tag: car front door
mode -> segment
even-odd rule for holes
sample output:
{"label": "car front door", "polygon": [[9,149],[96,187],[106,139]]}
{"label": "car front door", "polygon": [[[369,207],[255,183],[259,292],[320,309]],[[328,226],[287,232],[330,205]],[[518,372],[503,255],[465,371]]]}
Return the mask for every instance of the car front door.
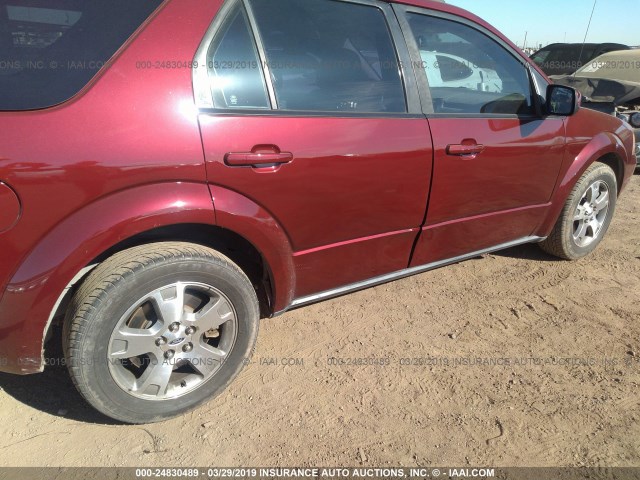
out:
{"label": "car front door", "polygon": [[414,243],[423,223],[430,182],[433,155],[428,124],[422,113],[414,75],[406,76],[398,65],[410,63],[406,49],[396,49],[397,42],[404,41],[390,6],[383,2],[370,1],[288,0],[250,0],[225,3],[197,57],[201,66],[194,83],[209,183],[216,188],[234,190],[262,207],[283,227],[293,247],[296,276],[295,298],[299,298],[407,267]]}
{"label": "car front door", "polygon": [[[411,7],[395,6],[414,62],[419,62],[418,81],[424,92],[423,103],[432,134],[434,149],[434,171],[428,213],[411,264],[415,266],[449,259],[501,245],[523,241],[532,234],[548,208],[564,155],[564,124],[562,118],[543,118],[540,113],[540,99],[525,61],[497,36],[481,26],[458,16]],[[432,77],[447,80],[433,84]],[[478,82],[470,83],[465,79],[476,77]]]}

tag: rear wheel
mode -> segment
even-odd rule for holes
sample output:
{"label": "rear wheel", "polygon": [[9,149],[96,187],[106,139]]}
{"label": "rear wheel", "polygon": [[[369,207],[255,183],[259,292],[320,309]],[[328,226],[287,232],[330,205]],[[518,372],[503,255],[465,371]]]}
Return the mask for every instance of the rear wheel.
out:
{"label": "rear wheel", "polygon": [[219,394],[236,376],[252,352],[257,337],[259,314],[256,293],[246,275],[228,258],[205,247],[184,243],[159,243],[134,248],[116,254],[95,269],[74,296],[65,321],[65,351],[71,376],[79,391],[92,406],[112,418],[129,423],[150,423],[178,415]]}
{"label": "rear wheel", "polygon": [[550,236],[540,244],[544,251],[564,259],[575,260],[586,256],[596,248],[605,236],[615,211],[617,196],[617,182],[615,174],[609,166],[601,163],[594,163],[584,174],[577,183],[568,198],[564,208]]}

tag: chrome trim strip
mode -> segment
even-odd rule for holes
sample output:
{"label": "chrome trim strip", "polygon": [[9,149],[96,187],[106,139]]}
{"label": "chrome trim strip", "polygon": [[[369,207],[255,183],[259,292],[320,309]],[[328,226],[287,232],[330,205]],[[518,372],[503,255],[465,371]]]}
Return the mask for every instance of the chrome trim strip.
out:
{"label": "chrome trim strip", "polygon": [[[296,111],[278,110],[277,99],[274,83],[274,78],[271,73],[262,38],[251,4],[249,0],[225,0],[205,34],[194,57],[194,62],[198,65],[192,69],[192,81],[196,105],[202,113],[230,114],[241,115],[286,114],[297,115]],[[225,108],[215,112],[203,112],[206,109],[216,109],[209,85],[209,77],[207,65],[207,52],[216,35],[232,9],[237,5],[241,5],[245,11],[261,64],[261,71],[272,109],[249,108],[244,110]],[[351,3],[378,8],[383,15],[398,62],[400,78],[405,94],[406,112],[402,112],[386,115],[382,112],[374,112],[369,115],[384,118],[388,116],[398,116],[410,114],[419,115],[423,118],[420,106],[420,96],[413,67],[409,70],[408,66],[412,63],[405,44],[402,32],[398,26],[397,19],[393,10],[386,0],[340,0],[346,3]],[[342,112],[334,112],[318,111],[310,114],[314,116],[341,116]]]}
{"label": "chrome trim strip", "polygon": [[242,0],[244,5],[257,49],[259,58],[262,66],[263,77],[265,81],[272,110],[277,110],[278,108],[277,99],[275,91],[274,81],[266,54],[266,50],[262,39],[262,35],[257,23],[252,7],[249,0]]}
{"label": "chrome trim strip", "polygon": [[220,28],[226,19],[228,15],[237,4],[238,0],[229,0],[224,2],[206,32],[194,57],[194,68],[192,68],[192,79],[195,103],[198,108],[214,108],[213,98],[209,84],[207,54],[209,47]]}
{"label": "chrome trim strip", "polygon": [[[263,116],[293,118],[306,118],[310,117],[319,118],[342,118],[375,119],[425,119],[424,113],[402,113],[380,112],[366,112],[330,111],[294,110],[287,110],[281,109],[277,110],[263,109],[240,108],[236,109],[222,108],[199,108],[200,113],[204,114],[222,116]],[[516,115],[505,115],[505,118],[523,118]],[[469,118],[468,114],[465,118]],[[498,117],[494,116],[492,119]]]}
{"label": "chrome trim strip", "polygon": [[375,286],[395,280],[421,273],[448,265],[461,262],[478,256],[528,243],[536,243],[545,239],[542,237],[530,236],[463,255],[416,267],[409,268],[380,276],[352,284],[296,299],[292,302],[290,306],[281,312],[274,314],[274,316],[296,308],[339,296],[352,292]]}

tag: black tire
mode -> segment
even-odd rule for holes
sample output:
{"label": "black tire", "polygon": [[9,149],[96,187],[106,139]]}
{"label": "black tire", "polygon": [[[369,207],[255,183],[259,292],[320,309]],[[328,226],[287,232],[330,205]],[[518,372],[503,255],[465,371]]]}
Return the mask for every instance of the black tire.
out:
{"label": "black tire", "polygon": [[[600,244],[607,232],[615,212],[617,197],[617,181],[615,173],[609,166],[602,163],[594,163],[585,172],[576,184],[566,201],[565,205],[550,236],[544,241],[540,243],[541,248],[546,252],[557,257],[568,260],[577,260],[589,254]],[[591,201],[584,195],[590,195],[588,191],[592,185],[600,185],[600,191],[608,190],[608,206],[598,231],[591,227],[587,227],[587,233],[591,232],[594,234],[584,236],[584,239],[576,238],[581,226],[586,220],[575,220],[579,215],[583,215],[585,211],[578,212],[578,208],[591,208]],[[595,215],[598,213],[591,209],[589,215]],[[596,222],[601,223],[595,218]]]}
{"label": "black tire", "polygon": [[[258,333],[259,311],[256,293],[246,275],[230,259],[211,249],[189,243],[167,242],[136,247],[116,254],[101,264],[88,276],[74,296],[67,312],[63,338],[64,350],[71,378],[82,396],[97,410],[114,419],[128,423],[152,423],[180,415],[222,392],[238,374],[252,353]],[[129,355],[130,343],[119,339],[122,331],[131,338],[132,327],[144,335],[144,342],[152,342],[157,351],[128,359],[114,359],[116,355]],[[146,372],[150,367],[156,367],[180,384],[158,382],[144,386],[145,373],[136,378],[140,371]],[[177,357],[190,356],[195,360],[198,352],[209,352],[202,347],[221,353],[200,363],[193,360],[186,363]],[[212,319],[213,315],[225,322],[214,328],[196,327],[195,318]],[[179,311],[186,325],[167,324],[172,315]],[[176,362],[166,361],[169,349],[174,349]],[[204,309],[205,301],[210,316],[200,314]],[[211,342],[225,341],[225,349]],[[134,311],[129,321],[125,316]],[[136,343],[131,341],[132,353]]]}

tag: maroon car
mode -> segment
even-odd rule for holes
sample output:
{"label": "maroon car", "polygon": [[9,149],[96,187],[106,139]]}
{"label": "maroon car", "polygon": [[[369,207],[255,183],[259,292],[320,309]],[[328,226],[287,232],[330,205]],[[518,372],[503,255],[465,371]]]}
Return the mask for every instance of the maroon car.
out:
{"label": "maroon car", "polygon": [[71,378],[89,403],[108,416],[130,423],[154,422],[181,413],[220,393],[237,375],[255,345],[259,318],[522,243],[539,242],[545,251],[568,260],[590,253],[604,237],[614,213],[617,198],[636,168],[632,128],[612,116],[581,108],[579,95],[569,87],[550,84],[544,75],[519,49],[484,21],[458,8],[432,1],[324,0],[112,0],[105,2],[78,0],[0,0],[0,371],[29,375],[44,370],[43,347],[55,324],[63,325],[63,346]]}

